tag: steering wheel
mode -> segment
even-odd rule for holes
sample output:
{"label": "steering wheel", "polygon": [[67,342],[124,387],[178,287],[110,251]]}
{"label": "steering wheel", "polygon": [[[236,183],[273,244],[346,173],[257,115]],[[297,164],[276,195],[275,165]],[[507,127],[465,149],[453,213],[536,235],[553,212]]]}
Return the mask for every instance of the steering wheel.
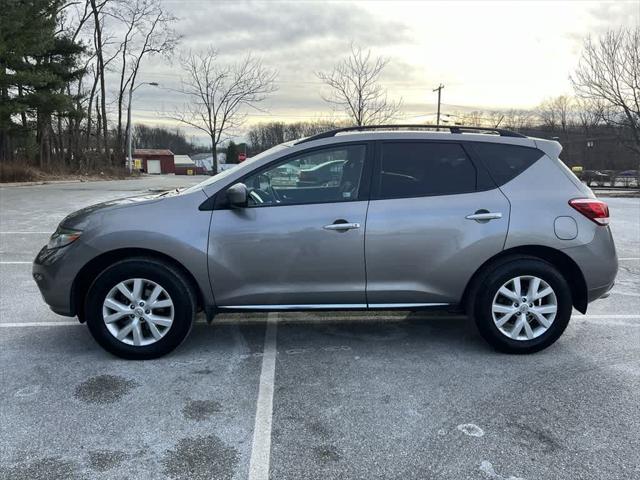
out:
{"label": "steering wheel", "polygon": [[252,189],[249,191],[249,195],[254,202],[259,205],[262,204],[267,203],[271,201],[273,196],[268,192],[264,190],[258,189]]}

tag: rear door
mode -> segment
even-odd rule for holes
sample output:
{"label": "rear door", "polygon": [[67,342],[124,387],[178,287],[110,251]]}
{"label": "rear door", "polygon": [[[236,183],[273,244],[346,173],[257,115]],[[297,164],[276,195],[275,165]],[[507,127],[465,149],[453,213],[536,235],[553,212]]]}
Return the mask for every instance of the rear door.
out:
{"label": "rear door", "polygon": [[367,300],[371,307],[413,306],[458,303],[469,278],[486,260],[503,249],[509,223],[509,202],[491,180],[481,164],[472,160],[470,150],[461,143],[418,141],[385,141],[378,143],[372,186],[372,197],[368,211],[365,248],[367,273]]}
{"label": "rear door", "polygon": [[[210,235],[209,266],[216,303],[221,307],[234,308],[333,308],[338,307],[361,308],[366,306],[365,289],[364,234],[369,191],[371,162],[367,161],[368,144],[359,143],[339,145],[300,153],[276,162],[242,179],[251,194],[248,208],[232,209],[220,203],[213,212]],[[333,160],[342,160],[343,167],[335,179],[311,184],[300,182],[300,172]]]}

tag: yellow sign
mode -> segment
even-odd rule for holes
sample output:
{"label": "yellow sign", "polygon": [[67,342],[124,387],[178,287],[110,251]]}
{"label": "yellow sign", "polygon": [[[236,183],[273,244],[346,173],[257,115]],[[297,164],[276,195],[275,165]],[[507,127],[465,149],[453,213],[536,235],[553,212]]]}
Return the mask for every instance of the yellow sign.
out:
{"label": "yellow sign", "polygon": [[581,166],[572,166],[571,168],[572,172],[577,173],[579,173],[583,171],[583,167]]}
{"label": "yellow sign", "polygon": [[187,175],[193,175],[193,170],[191,169],[187,169]]}
{"label": "yellow sign", "polygon": [[142,167],[142,160],[140,159],[134,159],[134,168],[137,169],[141,169]]}

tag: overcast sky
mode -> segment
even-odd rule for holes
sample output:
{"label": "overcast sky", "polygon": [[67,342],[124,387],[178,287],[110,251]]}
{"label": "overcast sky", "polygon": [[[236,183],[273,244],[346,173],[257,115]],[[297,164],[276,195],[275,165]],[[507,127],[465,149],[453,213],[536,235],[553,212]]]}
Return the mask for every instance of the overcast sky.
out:
{"label": "overcast sky", "polygon": [[[588,34],[597,35],[608,28],[640,23],[640,0],[604,2],[552,1],[363,2],[296,1],[292,2],[254,1],[164,0],[164,5],[180,18],[176,28],[183,37],[180,48],[198,50],[212,46],[219,50],[221,61],[232,61],[250,52],[278,71],[277,91],[261,106],[269,113],[253,112],[247,122],[309,120],[332,117],[331,110],[320,97],[324,87],[313,72],[327,70],[348,53],[351,41],[390,60],[382,78],[391,98],[403,98],[403,120],[414,122],[428,121],[435,110],[436,94],[431,90],[441,82],[445,85],[442,102],[444,113],[476,108],[499,109],[534,107],[547,97],[572,93],[569,77],[578,60],[583,39]],[[169,89],[179,88],[181,75],[177,57],[172,60],[150,59],[141,67],[141,81],[157,81],[163,88],[144,87],[137,90],[134,105],[134,121],[152,124],[171,124],[157,115],[159,111],[169,110],[182,103],[180,96]]]}

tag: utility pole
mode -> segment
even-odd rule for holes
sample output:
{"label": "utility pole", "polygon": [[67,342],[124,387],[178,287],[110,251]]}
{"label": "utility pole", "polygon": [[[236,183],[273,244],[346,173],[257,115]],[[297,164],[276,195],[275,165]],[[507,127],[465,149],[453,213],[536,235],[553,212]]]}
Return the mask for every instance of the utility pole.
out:
{"label": "utility pole", "polygon": [[441,92],[445,85],[441,84],[436,88],[432,90],[435,92],[436,90],[438,93],[437,115],[437,120],[436,124],[438,128],[440,124],[440,119],[441,99]]}

